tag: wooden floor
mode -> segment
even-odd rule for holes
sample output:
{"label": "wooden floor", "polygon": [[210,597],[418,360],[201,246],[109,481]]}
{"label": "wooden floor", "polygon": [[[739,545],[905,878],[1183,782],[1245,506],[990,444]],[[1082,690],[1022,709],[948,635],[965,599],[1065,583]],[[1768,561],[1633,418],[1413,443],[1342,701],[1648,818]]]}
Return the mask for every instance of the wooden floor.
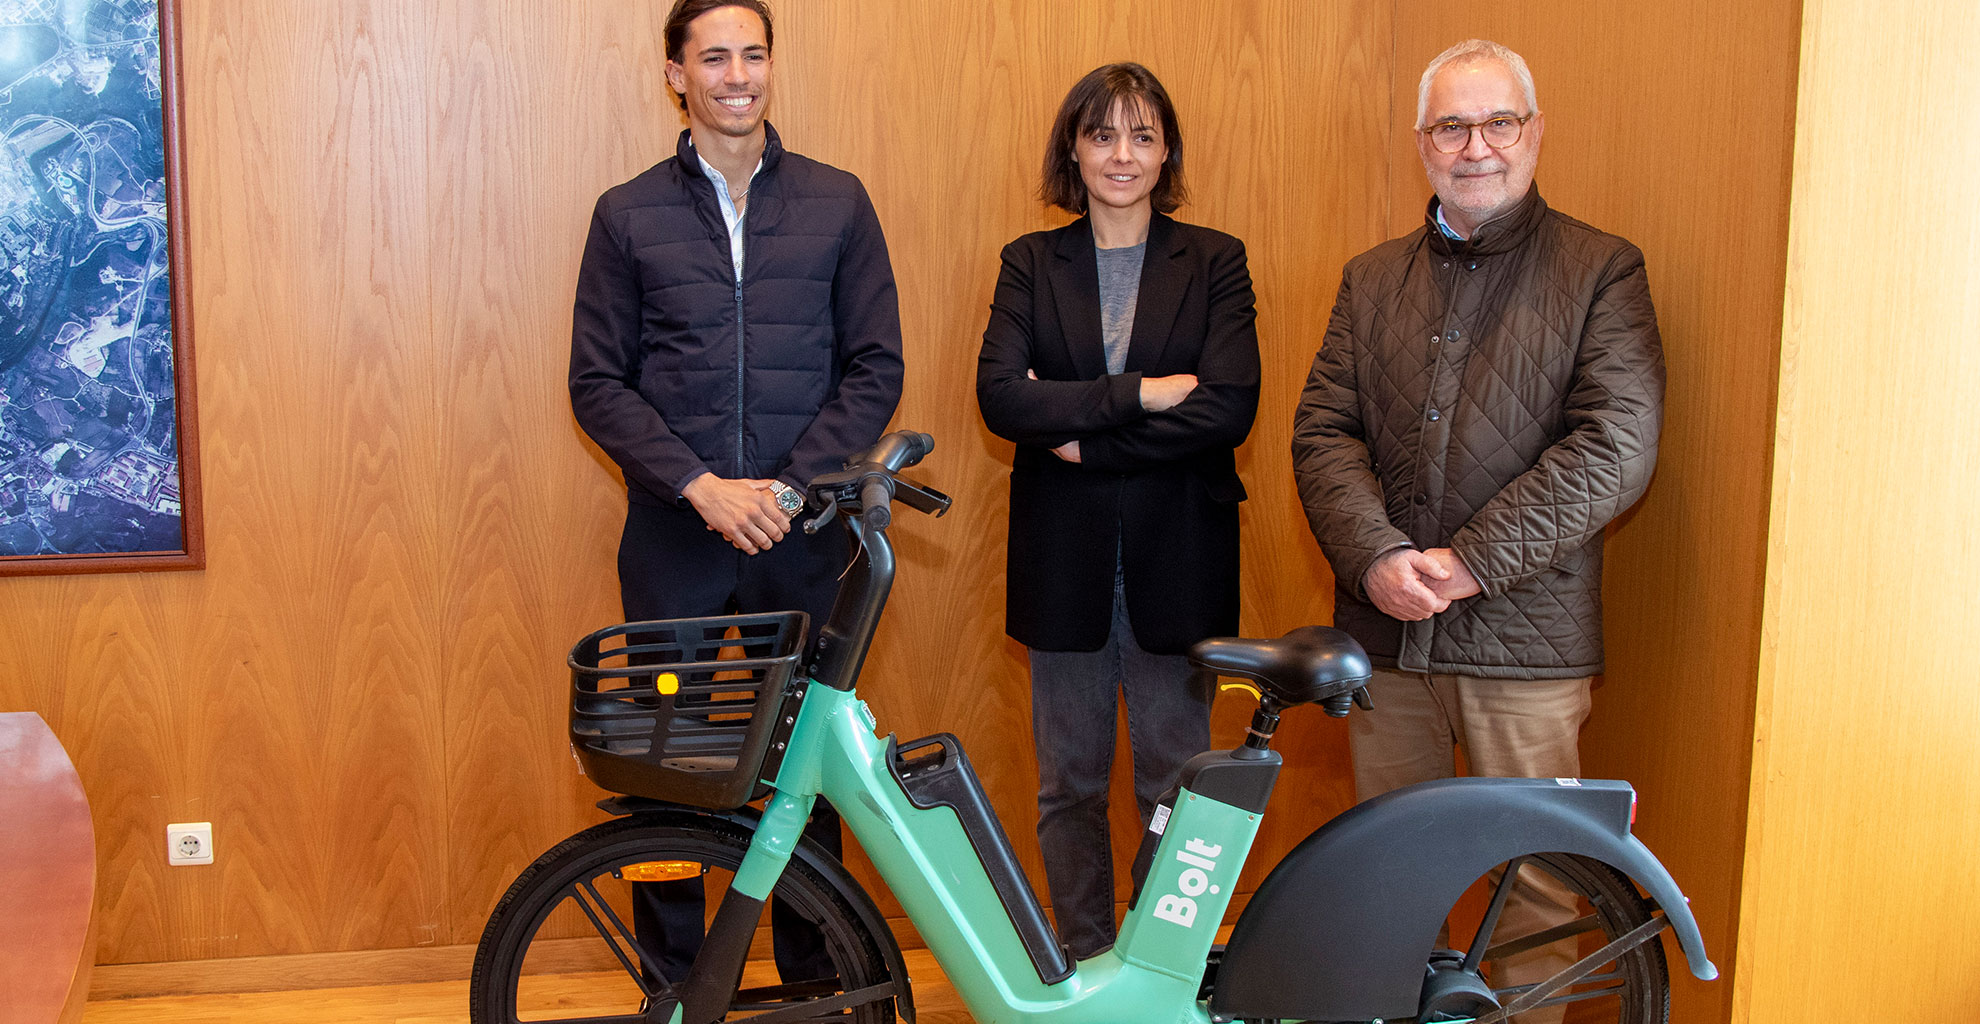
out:
{"label": "wooden floor", "polygon": [[[154,997],[92,1001],[85,1007],[82,1024],[467,1024],[467,981],[452,981],[260,993]],[[972,1020],[930,954],[924,949],[904,950],[919,1024],[972,1024]],[[586,993],[617,979],[602,975],[574,974],[561,976],[555,989],[545,986],[534,994],[571,1006],[581,1006]],[[761,971],[766,975],[759,983],[769,983],[772,972],[767,964],[751,964],[751,975]]]}

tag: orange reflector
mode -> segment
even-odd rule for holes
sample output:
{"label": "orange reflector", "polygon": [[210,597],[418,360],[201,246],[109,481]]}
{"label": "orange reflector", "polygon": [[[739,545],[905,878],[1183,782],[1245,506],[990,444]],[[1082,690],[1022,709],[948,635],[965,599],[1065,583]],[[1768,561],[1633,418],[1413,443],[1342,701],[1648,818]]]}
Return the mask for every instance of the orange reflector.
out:
{"label": "orange reflector", "polygon": [[680,685],[678,675],[669,672],[659,674],[656,678],[656,686],[659,693],[663,695],[673,695],[678,693]]}
{"label": "orange reflector", "polygon": [[617,875],[624,880],[636,882],[655,882],[685,880],[699,877],[703,872],[702,864],[692,861],[651,861],[625,865],[618,870]]}
{"label": "orange reflector", "polygon": [[1220,682],[1219,687],[1220,692],[1236,689],[1247,692],[1256,700],[1262,701],[1262,694],[1260,690],[1251,684],[1240,682]]}

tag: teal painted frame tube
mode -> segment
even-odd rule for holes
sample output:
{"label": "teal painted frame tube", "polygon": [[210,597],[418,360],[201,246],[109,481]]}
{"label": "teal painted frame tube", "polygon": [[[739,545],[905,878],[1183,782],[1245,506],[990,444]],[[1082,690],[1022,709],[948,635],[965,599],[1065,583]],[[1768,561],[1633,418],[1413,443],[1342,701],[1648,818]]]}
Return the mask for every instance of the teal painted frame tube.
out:
{"label": "teal painted frame tube", "polygon": [[1196,999],[1206,959],[1260,820],[1258,815],[1183,791],[1158,849],[1148,885],[1113,949],[1079,963],[1073,977],[1048,987],[1041,981],[954,811],[946,808],[916,809],[899,786],[886,763],[886,745],[868,708],[855,694],[812,684],[798,716],[761,825],[734,883],[750,895],[768,894],[801,831],[805,815],[818,793],[830,800],[905,910],[979,1024],[1106,1024],[1126,1020],[1182,1024],[1208,1024],[1207,1010]]}

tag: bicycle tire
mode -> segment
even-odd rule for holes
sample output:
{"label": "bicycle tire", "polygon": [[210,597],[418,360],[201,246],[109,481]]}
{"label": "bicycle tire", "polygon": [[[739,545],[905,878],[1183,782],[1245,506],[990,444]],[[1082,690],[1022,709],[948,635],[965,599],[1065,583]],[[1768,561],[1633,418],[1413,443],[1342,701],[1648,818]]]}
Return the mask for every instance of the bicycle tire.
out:
{"label": "bicycle tire", "polygon": [[[1667,962],[1660,937],[1654,936],[1595,967],[1595,974],[1563,990],[1556,998],[1568,1024],[1668,1024],[1670,991]],[[1652,908],[1627,878],[1610,865],[1585,857],[1560,853],[1542,853],[1523,859],[1527,869],[1548,873],[1574,895],[1582,916],[1557,927],[1575,927],[1594,937],[1582,942],[1574,960],[1630,933],[1652,919]],[[1496,929],[1481,954],[1484,971],[1472,973],[1502,1006],[1511,1002],[1523,988],[1493,978],[1504,969],[1495,953],[1509,949],[1518,954],[1525,936],[1504,934]],[[1530,1012],[1513,1016],[1510,1024],[1522,1024],[1537,1018]],[[1445,1017],[1427,1012],[1418,1016],[1425,1024]],[[1462,1020],[1472,1015],[1461,1010],[1452,1016]],[[1545,984],[1541,978],[1527,984]],[[1426,1004],[1431,994],[1426,986]]]}
{"label": "bicycle tire", "polygon": [[[582,883],[589,883],[595,900],[602,889],[608,908],[616,890],[630,885],[616,873],[627,865],[666,861],[695,861],[708,871],[732,874],[747,850],[752,831],[736,821],[688,811],[641,812],[595,825],[561,842],[524,869],[497,904],[478,944],[470,985],[470,1020],[475,1024],[545,1024],[559,1022],[645,1020],[637,1005],[622,1005],[614,1012],[587,1011],[577,1016],[556,1016],[557,1006],[531,1008],[521,990],[525,984],[564,976],[524,974],[542,925],[558,907],[586,899],[577,895]],[[827,954],[838,971],[835,992],[808,986],[805,996],[766,1003],[737,998],[730,1010],[758,1011],[796,1005],[879,984],[890,979],[880,938],[862,926],[859,915],[823,876],[799,857],[792,857],[773,893],[819,927]],[[611,945],[624,976],[617,978],[619,993],[639,990],[639,979],[621,950],[626,940],[607,934],[612,924],[624,921],[593,906],[585,911],[601,946]],[[896,1019],[894,996],[854,1006],[843,1019],[860,1024],[889,1024]],[[707,901],[712,908],[719,900],[712,890]]]}

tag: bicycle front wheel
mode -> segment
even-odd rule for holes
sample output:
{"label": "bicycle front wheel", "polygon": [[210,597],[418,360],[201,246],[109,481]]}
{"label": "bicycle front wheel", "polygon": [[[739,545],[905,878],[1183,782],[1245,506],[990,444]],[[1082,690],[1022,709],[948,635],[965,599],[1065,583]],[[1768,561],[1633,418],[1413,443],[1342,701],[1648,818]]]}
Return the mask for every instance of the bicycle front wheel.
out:
{"label": "bicycle front wheel", "polygon": [[[476,1024],[627,1022],[646,1020],[644,1007],[669,984],[681,986],[706,917],[681,924],[679,907],[688,906],[691,919],[704,911],[675,897],[664,944],[647,934],[634,937],[636,918],[643,932],[653,924],[651,912],[635,911],[642,887],[698,885],[705,894],[705,914],[711,917],[749,845],[751,831],[734,821],[696,813],[659,811],[615,819],[578,833],[544,854],[522,872],[493,911],[477,950],[470,988],[470,1019]],[[813,1005],[814,1015],[839,1015],[858,1024],[889,1024],[895,1019],[894,994],[907,980],[891,978],[881,944],[893,939],[872,934],[843,895],[813,867],[794,856],[773,891],[795,914],[816,927],[831,977],[777,980],[764,964],[746,973],[729,1006],[732,1016]]]}

